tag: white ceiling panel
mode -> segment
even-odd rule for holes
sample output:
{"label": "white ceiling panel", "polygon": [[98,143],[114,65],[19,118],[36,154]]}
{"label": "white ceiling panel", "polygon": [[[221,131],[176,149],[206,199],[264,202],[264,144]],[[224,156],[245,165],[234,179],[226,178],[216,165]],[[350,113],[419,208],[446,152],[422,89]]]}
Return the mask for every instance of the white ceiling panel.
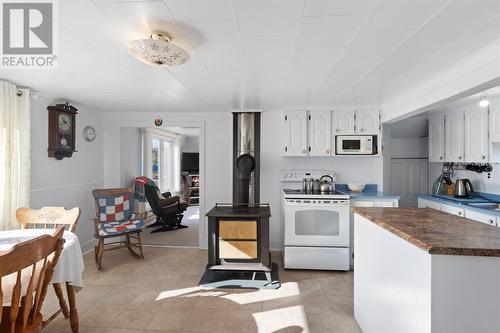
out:
{"label": "white ceiling panel", "polygon": [[236,18],[235,9],[233,0],[163,0],[170,10],[177,21],[201,21],[224,20],[235,20]]}
{"label": "white ceiling panel", "polygon": [[70,26],[76,22],[81,23],[83,22],[87,24],[95,24],[110,23],[110,18],[106,14],[102,12],[98,6],[96,6],[92,0],[75,0],[67,1],[57,1],[55,5],[57,21],[67,26]]}
{"label": "white ceiling panel", "polygon": [[202,61],[208,68],[210,73],[221,80],[226,80],[235,75],[236,72],[246,73],[246,65],[241,38],[239,31],[238,25],[236,21],[200,21],[196,22],[183,22],[180,28],[186,39],[190,44],[195,45],[195,51]]}
{"label": "white ceiling panel", "polygon": [[328,89],[331,89],[335,96],[340,96],[361,80],[366,75],[388,56],[391,52],[409,36],[410,32],[406,31],[362,31],[335,66],[326,82]]}
{"label": "white ceiling panel", "polygon": [[285,1],[279,0],[235,0],[238,18],[240,23],[241,31],[244,36],[295,36],[297,31],[304,4],[304,0],[289,0]]}
{"label": "white ceiling panel", "polygon": [[450,0],[382,0],[367,20],[363,28],[367,30],[375,31],[380,30],[415,30],[421,26],[437,12],[441,8]]}
{"label": "white ceiling panel", "polygon": [[[108,109],[215,110],[226,111],[238,108],[279,108],[289,106],[379,105],[424,83],[438,73],[465,60],[479,50],[500,39],[500,0],[150,0],[59,0],[57,26],[59,35],[58,52],[59,66],[58,70],[1,70],[0,76],[44,94],[58,96],[77,102]],[[188,50],[191,60],[182,66],[163,68],[149,66],[131,57],[127,52],[126,43],[158,30],[171,33],[174,43]]]}
{"label": "white ceiling panel", "polygon": [[365,15],[348,15],[344,16],[309,17],[307,17],[302,19],[300,24],[299,45],[302,47],[326,47],[345,46],[350,42],[361,27],[366,17]]}
{"label": "white ceiling panel", "polygon": [[343,15],[366,14],[370,13],[376,6],[379,0],[306,0],[303,15],[306,16],[324,16]]}
{"label": "white ceiling panel", "polygon": [[287,73],[290,67],[293,54],[295,39],[284,37],[265,37],[256,37],[246,38],[244,41],[244,47],[248,65],[249,74],[253,76],[265,77],[282,76]]}

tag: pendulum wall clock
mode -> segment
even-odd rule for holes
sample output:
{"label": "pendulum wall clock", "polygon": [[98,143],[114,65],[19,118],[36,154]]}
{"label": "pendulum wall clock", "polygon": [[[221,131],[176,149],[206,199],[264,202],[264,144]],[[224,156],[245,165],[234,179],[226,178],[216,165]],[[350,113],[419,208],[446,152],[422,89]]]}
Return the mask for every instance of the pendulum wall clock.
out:
{"label": "pendulum wall clock", "polygon": [[76,139],[75,134],[77,109],[67,103],[65,104],[57,104],[54,106],[48,106],[48,144],[49,142],[48,153],[48,157],[54,157],[59,160],[60,160],[66,157],[70,158],[75,151],[75,143]]}

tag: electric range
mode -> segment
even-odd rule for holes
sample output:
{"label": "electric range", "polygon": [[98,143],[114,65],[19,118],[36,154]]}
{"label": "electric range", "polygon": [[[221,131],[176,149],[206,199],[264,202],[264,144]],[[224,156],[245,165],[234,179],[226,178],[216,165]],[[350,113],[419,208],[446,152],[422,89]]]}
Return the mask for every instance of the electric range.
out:
{"label": "electric range", "polygon": [[284,170],[281,175],[282,197],[282,212],[284,248],[284,269],[349,270],[350,222],[350,195],[335,190],[330,193],[315,192],[311,193],[304,193],[302,186],[302,179],[307,178],[319,179],[322,175],[329,174],[335,181],[335,173],[330,170]]}

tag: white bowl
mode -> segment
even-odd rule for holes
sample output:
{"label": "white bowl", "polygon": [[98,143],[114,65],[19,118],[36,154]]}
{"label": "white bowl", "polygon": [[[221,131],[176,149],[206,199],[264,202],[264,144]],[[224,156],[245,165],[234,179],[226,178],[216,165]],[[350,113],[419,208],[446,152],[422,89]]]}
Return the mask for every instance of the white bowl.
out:
{"label": "white bowl", "polygon": [[362,183],[348,183],[347,185],[350,191],[357,193],[362,192],[364,189],[366,184]]}

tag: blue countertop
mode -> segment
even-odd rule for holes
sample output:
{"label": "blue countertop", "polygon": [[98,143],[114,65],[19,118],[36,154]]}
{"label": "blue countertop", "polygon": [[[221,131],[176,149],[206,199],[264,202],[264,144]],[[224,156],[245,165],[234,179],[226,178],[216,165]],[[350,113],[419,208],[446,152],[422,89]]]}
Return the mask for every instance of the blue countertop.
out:
{"label": "blue countertop", "polygon": [[359,193],[350,191],[347,184],[336,184],[335,187],[336,190],[344,193],[350,195],[352,201],[353,200],[400,200],[400,196],[385,193],[378,191],[376,184],[367,184],[362,192]]}
{"label": "blue countertop", "polygon": [[493,194],[479,192],[479,194],[471,198],[456,198],[453,196],[439,195],[417,194],[417,198],[443,203],[448,205],[479,212],[485,214],[500,217],[500,211],[498,211],[476,207],[469,205],[471,203],[478,203],[499,202],[500,196]]}

